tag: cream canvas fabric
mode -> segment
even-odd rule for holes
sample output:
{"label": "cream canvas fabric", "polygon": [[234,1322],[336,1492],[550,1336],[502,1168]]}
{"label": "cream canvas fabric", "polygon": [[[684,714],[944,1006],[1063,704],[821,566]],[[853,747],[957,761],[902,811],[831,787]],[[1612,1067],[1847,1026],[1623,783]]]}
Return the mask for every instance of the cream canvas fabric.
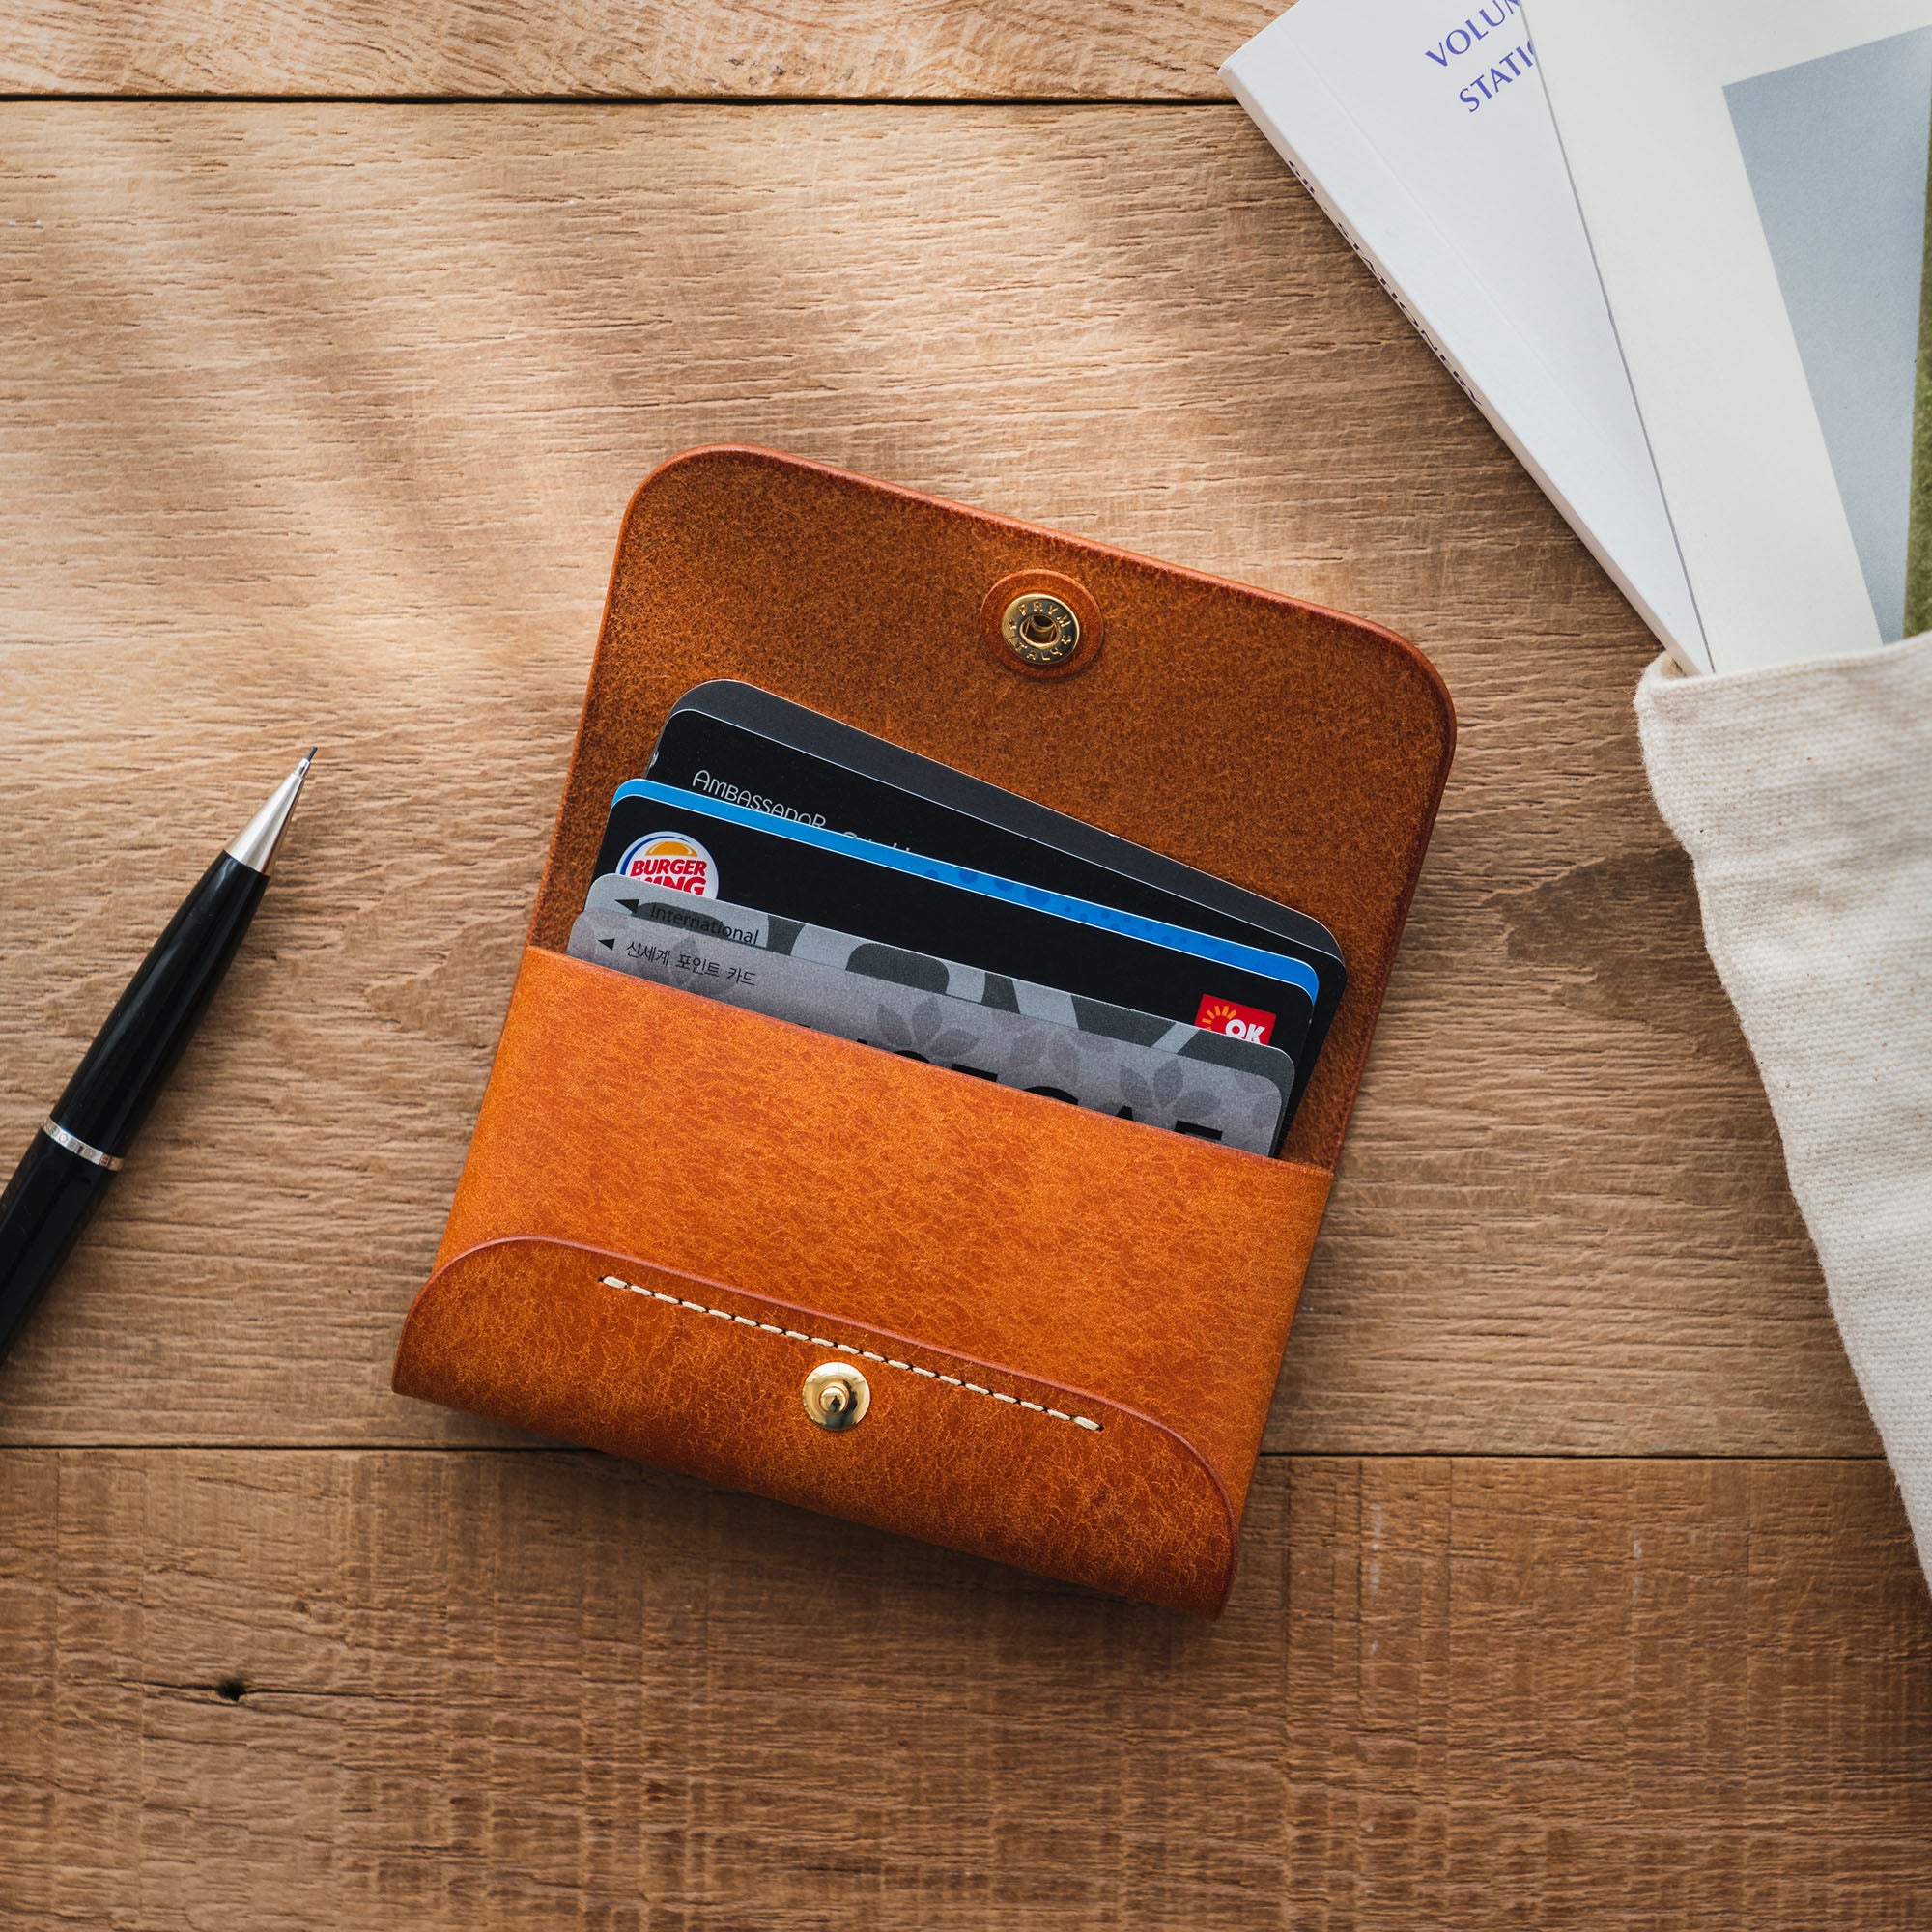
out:
{"label": "cream canvas fabric", "polygon": [[1899,1482],[1920,1556],[1932,1576],[1932,635],[1880,652],[1717,677],[1687,678],[1660,659],[1642,678],[1635,702],[1649,777],[1662,812],[1693,862],[1709,952],[1740,1016],[1780,1127],[1792,1187],[1819,1255],[1841,1335]]}

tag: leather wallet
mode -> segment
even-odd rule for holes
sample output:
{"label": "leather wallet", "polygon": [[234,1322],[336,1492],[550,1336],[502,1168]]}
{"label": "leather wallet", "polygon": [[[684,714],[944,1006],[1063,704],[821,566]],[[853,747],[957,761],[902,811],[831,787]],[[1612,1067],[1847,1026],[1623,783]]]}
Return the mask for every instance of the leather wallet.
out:
{"label": "leather wallet", "polygon": [[[585,706],[520,974],[435,1268],[407,1317],[392,1378],[398,1392],[1129,1597],[1214,1616],[1234,1577],[1240,1520],[1297,1295],[1453,749],[1454,716],[1441,681],[1414,648],[1374,624],[767,451],[721,446],[673,458],[643,482],[626,512]],[[1280,1155],[1268,1160],[819,1035],[565,956],[616,784],[643,771],[669,707],[692,686],[739,678],[1311,914],[1336,934],[1349,966],[1348,989]],[[1054,585],[1085,615],[1083,643],[1060,676],[1022,662],[999,637],[1002,599]],[[860,1419],[834,1429],[809,1404],[808,1377],[839,1369]]]}

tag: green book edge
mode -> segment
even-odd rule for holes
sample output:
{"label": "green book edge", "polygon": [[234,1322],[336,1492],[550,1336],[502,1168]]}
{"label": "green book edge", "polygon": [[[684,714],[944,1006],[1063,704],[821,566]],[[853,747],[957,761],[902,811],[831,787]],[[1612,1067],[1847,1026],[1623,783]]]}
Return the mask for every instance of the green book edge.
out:
{"label": "green book edge", "polygon": [[1912,459],[1904,611],[1904,634],[1908,639],[1932,629],[1932,149],[1928,149],[1927,198],[1912,438]]}

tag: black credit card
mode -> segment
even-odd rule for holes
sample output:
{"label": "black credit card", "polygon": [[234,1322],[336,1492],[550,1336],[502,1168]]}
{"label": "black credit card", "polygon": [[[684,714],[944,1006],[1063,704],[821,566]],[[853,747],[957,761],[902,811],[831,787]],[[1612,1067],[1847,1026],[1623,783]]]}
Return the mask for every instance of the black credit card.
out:
{"label": "black credit card", "polygon": [[1312,1014],[1318,977],[1302,960],[1026,884],[641,779],[617,787],[598,860],[597,875],[616,874],[815,924],[1190,1025],[1203,1025],[1203,1011],[1224,1009],[1253,1027],[1244,1037],[1277,1047],[1298,1063]]}
{"label": "black credit card", "polygon": [[675,788],[819,825],[1301,959],[1314,970],[1319,983],[1304,1047],[1297,1054],[1296,1102],[1346,988],[1347,971],[1338,944],[1320,922],[1204,872],[742,682],[722,679],[696,687],[672,707],[646,775]]}

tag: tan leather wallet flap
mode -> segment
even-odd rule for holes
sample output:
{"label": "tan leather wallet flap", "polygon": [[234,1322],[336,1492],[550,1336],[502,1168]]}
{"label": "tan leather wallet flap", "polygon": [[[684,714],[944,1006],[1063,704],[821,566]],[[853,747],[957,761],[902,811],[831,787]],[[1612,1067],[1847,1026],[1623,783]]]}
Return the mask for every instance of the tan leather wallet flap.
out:
{"label": "tan leather wallet flap", "polygon": [[[1208,1464],[1170,1429],[1122,1406],[883,1330],[574,1244],[513,1238],[467,1249],[439,1270],[417,1299],[395,1368],[395,1388],[625,1456],[1142,1600],[1213,1616],[1221,1607],[1235,1568],[1238,1526],[1235,1506]],[[869,1393],[861,1423],[835,1433],[813,1422],[801,1396],[809,1378],[827,1363],[857,1368]]]}

